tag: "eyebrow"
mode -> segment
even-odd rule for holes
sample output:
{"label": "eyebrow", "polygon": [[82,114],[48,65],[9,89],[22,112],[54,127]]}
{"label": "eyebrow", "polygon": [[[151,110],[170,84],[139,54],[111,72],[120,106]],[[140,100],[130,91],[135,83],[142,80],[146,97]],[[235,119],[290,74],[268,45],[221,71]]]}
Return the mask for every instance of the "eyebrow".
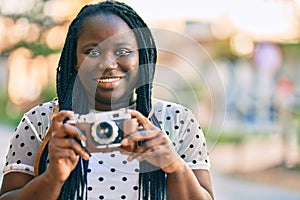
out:
{"label": "eyebrow", "polygon": [[[91,43],[86,44],[81,47],[80,49],[84,49],[88,47],[94,47],[94,48],[98,46],[100,46],[98,45],[102,43],[95,42],[91,42]],[[135,46],[128,42],[120,42],[116,44],[115,43],[115,47],[120,47],[128,45],[131,47]]]}
{"label": "eyebrow", "polygon": [[130,46],[132,46],[132,44],[128,42],[121,42],[117,43],[116,47],[117,45],[117,47],[129,45]]}
{"label": "eyebrow", "polygon": [[79,49],[84,49],[88,47],[96,47],[100,44],[96,42],[91,42],[93,43],[89,43],[84,45]]}

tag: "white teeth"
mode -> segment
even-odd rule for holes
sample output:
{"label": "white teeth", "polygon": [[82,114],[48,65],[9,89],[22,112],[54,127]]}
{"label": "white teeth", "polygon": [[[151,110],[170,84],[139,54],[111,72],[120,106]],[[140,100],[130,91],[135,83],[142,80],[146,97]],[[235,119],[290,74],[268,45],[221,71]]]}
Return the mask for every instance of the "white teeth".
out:
{"label": "white teeth", "polygon": [[118,81],[121,79],[119,78],[101,78],[103,79],[98,79],[97,78],[98,82],[102,83],[106,83]]}

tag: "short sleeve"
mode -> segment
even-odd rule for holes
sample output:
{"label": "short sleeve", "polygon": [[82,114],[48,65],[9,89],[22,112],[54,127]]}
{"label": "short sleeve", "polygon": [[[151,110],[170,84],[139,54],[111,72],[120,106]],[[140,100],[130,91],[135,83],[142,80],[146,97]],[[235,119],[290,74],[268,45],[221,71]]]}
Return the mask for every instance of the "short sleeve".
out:
{"label": "short sleeve", "polygon": [[193,169],[204,169],[209,170],[210,164],[206,141],[201,127],[198,121],[191,111],[185,107],[174,103],[164,102],[163,105],[157,104],[161,107],[158,109],[156,114],[159,119],[162,128],[166,133],[169,137],[172,142],[175,149],[181,158]]}
{"label": "short sleeve", "polygon": [[28,112],[24,114],[21,120],[11,138],[8,150],[6,157],[6,162],[4,166],[3,173],[4,174],[11,172],[21,172],[29,174],[34,175],[34,164],[36,153],[50,125],[50,122],[51,104],[45,103],[47,104],[42,104],[34,108]]}
{"label": "short sleeve", "polygon": [[177,151],[181,158],[185,160],[192,169],[210,169],[209,153],[208,155],[207,144],[202,129],[195,117],[189,110],[185,110],[187,115],[182,115],[179,120],[182,124],[180,128],[180,133],[178,138],[176,142],[177,142]]}

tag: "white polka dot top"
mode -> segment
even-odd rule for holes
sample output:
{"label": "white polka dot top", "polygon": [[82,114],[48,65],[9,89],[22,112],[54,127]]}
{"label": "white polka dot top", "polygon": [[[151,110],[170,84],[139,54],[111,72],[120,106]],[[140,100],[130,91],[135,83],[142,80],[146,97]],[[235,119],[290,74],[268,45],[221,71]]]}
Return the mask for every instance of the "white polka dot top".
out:
{"label": "white polka dot top", "polygon": [[[133,200],[138,198],[139,184],[138,185],[139,169],[139,163],[135,160],[131,162],[127,162],[127,156],[122,154],[117,151],[105,153],[93,153],[90,159],[88,171],[88,199],[126,199]],[[195,117],[190,110],[180,105],[156,99],[154,102],[154,113],[160,124],[162,129],[169,137],[173,144],[175,149],[182,159],[193,169],[204,169],[209,170],[210,166],[207,148],[204,136],[201,128]],[[36,153],[51,124],[50,116],[52,109],[52,103],[48,102],[35,107],[25,114],[15,131],[10,141],[10,144],[6,158],[6,163],[3,170],[4,175],[11,172],[20,172],[34,175],[34,162]]]}

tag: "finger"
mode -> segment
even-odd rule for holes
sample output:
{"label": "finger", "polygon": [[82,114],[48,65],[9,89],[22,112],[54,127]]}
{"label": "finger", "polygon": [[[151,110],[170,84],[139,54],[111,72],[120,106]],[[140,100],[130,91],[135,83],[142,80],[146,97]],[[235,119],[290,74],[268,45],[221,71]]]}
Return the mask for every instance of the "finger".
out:
{"label": "finger", "polygon": [[55,151],[50,158],[52,159],[50,161],[65,159],[77,160],[78,159],[78,155],[71,149],[60,148],[56,148]]}
{"label": "finger", "polygon": [[160,131],[156,130],[141,130],[137,131],[131,134],[128,138],[132,139],[135,142],[143,140],[150,140],[159,136],[160,135]]}
{"label": "finger", "polygon": [[53,137],[62,138],[70,137],[71,138],[76,138],[81,141],[85,141],[86,139],[86,138],[77,127],[74,126],[69,124],[63,124],[53,135]]}
{"label": "finger", "polygon": [[152,122],[138,111],[129,109],[127,111],[132,117],[137,119],[141,126],[145,128],[143,129],[145,129],[158,128],[152,124]]}
{"label": "finger", "polygon": [[54,127],[54,131],[55,130],[60,127],[67,118],[73,118],[74,116],[74,112],[72,111],[63,110],[65,111],[60,111],[58,114],[53,117],[52,122]]}
{"label": "finger", "polygon": [[69,117],[70,118],[74,117],[74,113],[73,111],[63,110],[64,111],[60,111],[57,115],[56,114],[52,120],[56,122],[62,122],[67,118]]}
{"label": "finger", "polygon": [[134,154],[127,160],[131,160],[136,159],[140,162],[145,160],[153,165],[154,165],[163,169],[163,170],[170,171],[174,171],[173,166],[170,165],[176,161],[176,160],[180,159],[179,155],[176,153],[170,145],[161,145],[159,146],[155,146],[149,149],[143,153],[138,154]]}
{"label": "finger", "polygon": [[131,154],[132,153],[132,149],[120,147],[119,150],[120,153],[124,155],[128,155],[127,156]]}
{"label": "finger", "polygon": [[158,137],[156,137],[150,140],[145,141],[137,148],[135,152],[142,153],[147,151],[147,150],[152,148],[156,146],[165,145],[170,145],[170,143],[169,139],[163,136],[163,132],[162,132],[160,133],[159,133]]}
{"label": "finger", "polygon": [[76,154],[74,155],[78,155],[81,157],[86,160],[88,160],[90,156],[88,152],[83,148],[82,147],[75,139],[71,138],[63,138],[65,139],[57,138],[52,138],[49,144],[49,148],[52,149],[54,150],[52,151],[71,151]]}
{"label": "finger", "polygon": [[150,148],[148,148],[142,152],[136,152],[140,150],[138,150],[130,154],[128,158],[128,161],[133,161],[131,160],[137,159],[138,161],[142,161],[147,160],[152,163],[154,162],[153,159],[154,156],[156,158],[159,153],[158,151],[162,149],[162,146],[154,146]]}
{"label": "finger", "polygon": [[160,134],[160,131],[156,130],[141,130],[130,134],[130,135],[126,137],[121,141],[121,145],[124,146],[136,146],[135,144],[138,142],[148,140],[150,140],[156,137]]}

